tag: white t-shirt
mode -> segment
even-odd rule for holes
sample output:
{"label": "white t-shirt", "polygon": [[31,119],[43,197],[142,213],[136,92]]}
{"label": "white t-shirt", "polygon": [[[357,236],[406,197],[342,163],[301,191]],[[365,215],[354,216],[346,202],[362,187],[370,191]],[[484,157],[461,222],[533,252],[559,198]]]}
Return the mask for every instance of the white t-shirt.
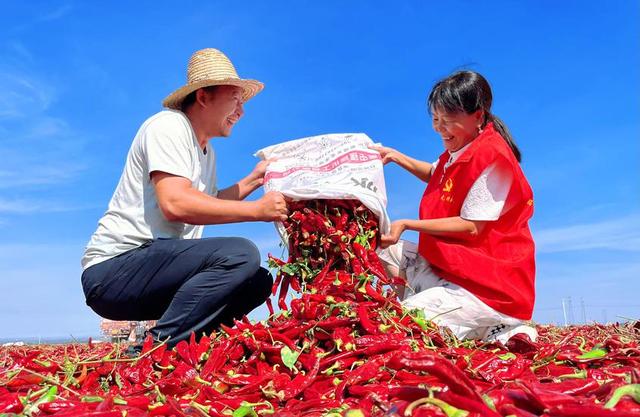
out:
{"label": "white t-shirt", "polygon": [[[463,203],[460,216],[466,220],[489,221],[497,220],[502,212],[511,186],[513,181],[513,174],[507,165],[503,166],[499,163],[493,163],[485,169],[471,187]],[[463,154],[470,144],[468,144],[458,150],[450,153],[450,157],[445,164],[444,171]],[[437,159],[432,165],[432,175],[439,162]]]}
{"label": "white t-shirt", "polygon": [[204,151],[200,146],[188,119],[182,112],[173,110],[164,110],[152,116],[144,122],[135,137],[128,154],[122,175],[106,212],[100,220],[96,231],[90,239],[81,262],[84,269],[137,247],[150,240],[160,238],[180,238],[189,239],[202,237],[203,226],[167,221],[158,205],[154,187],[149,174],[154,171],[161,171],[189,179],[195,189],[211,195],[217,195],[214,150],[208,142]]}

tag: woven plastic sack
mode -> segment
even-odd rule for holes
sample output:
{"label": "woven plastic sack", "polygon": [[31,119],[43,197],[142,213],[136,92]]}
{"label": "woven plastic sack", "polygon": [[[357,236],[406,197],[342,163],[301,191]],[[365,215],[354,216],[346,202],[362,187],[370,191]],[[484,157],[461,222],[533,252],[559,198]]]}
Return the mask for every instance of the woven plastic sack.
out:
{"label": "woven plastic sack", "polygon": [[[298,139],[270,146],[258,151],[255,156],[265,159],[275,158],[274,162],[270,163],[265,174],[263,187],[265,192],[277,191],[295,200],[314,199],[358,199],[378,217],[381,232],[386,233],[390,232],[390,221],[386,210],[387,200],[382,161],[378,152],[367,147],[374,142],[364,133],[351,133],[349,134],[328,134]],[[285,239],[283,224],[276,224],[281,236]]]}

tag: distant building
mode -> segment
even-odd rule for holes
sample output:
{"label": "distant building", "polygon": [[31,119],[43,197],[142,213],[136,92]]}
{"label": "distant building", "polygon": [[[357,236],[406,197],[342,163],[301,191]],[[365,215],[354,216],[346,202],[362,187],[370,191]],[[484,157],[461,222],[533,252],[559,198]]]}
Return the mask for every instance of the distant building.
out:
{"label": "distant building", "polygon": [[115,321],[106,319],[102,319],[100,326],[101,332],[106,340],[112,342],[124,341],[135,342],[140,342],[144,340],[145,332],[156,325],[156,321]]}

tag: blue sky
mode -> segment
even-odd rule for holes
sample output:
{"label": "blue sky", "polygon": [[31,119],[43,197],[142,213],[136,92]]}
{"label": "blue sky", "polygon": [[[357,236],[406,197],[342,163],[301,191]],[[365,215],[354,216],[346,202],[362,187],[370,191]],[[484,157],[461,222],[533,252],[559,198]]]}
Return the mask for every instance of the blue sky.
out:
{"label": "blue sky", "polygon": [[[359,1],[205,2],[110,2],[107,9],[102,2],[5,2],[0,17],[0,290],[0,339],[97,335],[99,318],[85,306],[80,287],[80,256],[118,181],[129,144],[141,122],[161,108],[161,99],[184,83],[187,60],[193,51],[206,47],[220,48],[232,59],[241,76],[264,81],[266,90],[245,106],[245,114],[230,138],[212,140],[218,155],[219,186],[228,185],[247,174],[256,162],[252,154],[264,146],[295,138],[331,132],[364,132],[374,139],[424,160],[434,160],[443,150],[426,114],[425,99],[433,83],[456,69],[469,68],[485,74],[494,89],[494,112],[507,123],[524,155],[523,166],[536,195],[536,212],[531,224],[537,243],[537,302],[534,318],[541,322],[562,322],[561,299],[571,297],[574,321],[582,321],[582,302],[587,320],[615,320],[621,317],[640,318],[640,97],[640,3],[622,0],[603,3],[598,1],[392,2]],[[385,169],[391,218],[415,217],[424,185],[393,165]],[[277,250],[278,239],[273,225],[264,223],[206,227],[205,236],[236,235],[253,238],[264,253]],[[260,308],[252,317],[262,319],[265,310]]]}

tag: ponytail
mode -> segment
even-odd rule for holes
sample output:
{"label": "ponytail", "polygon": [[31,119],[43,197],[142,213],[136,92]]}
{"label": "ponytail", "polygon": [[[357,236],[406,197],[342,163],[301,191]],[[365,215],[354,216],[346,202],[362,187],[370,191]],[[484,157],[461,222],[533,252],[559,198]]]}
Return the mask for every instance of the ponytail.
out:
{"label": "ponytail", "polygon": [[491,113],[487,113],[487,122],[492,122],[495,129],[506,142],[511,149],[517,161],[521,163],[521,153],[509,131],[505,123],[499,118]]}

